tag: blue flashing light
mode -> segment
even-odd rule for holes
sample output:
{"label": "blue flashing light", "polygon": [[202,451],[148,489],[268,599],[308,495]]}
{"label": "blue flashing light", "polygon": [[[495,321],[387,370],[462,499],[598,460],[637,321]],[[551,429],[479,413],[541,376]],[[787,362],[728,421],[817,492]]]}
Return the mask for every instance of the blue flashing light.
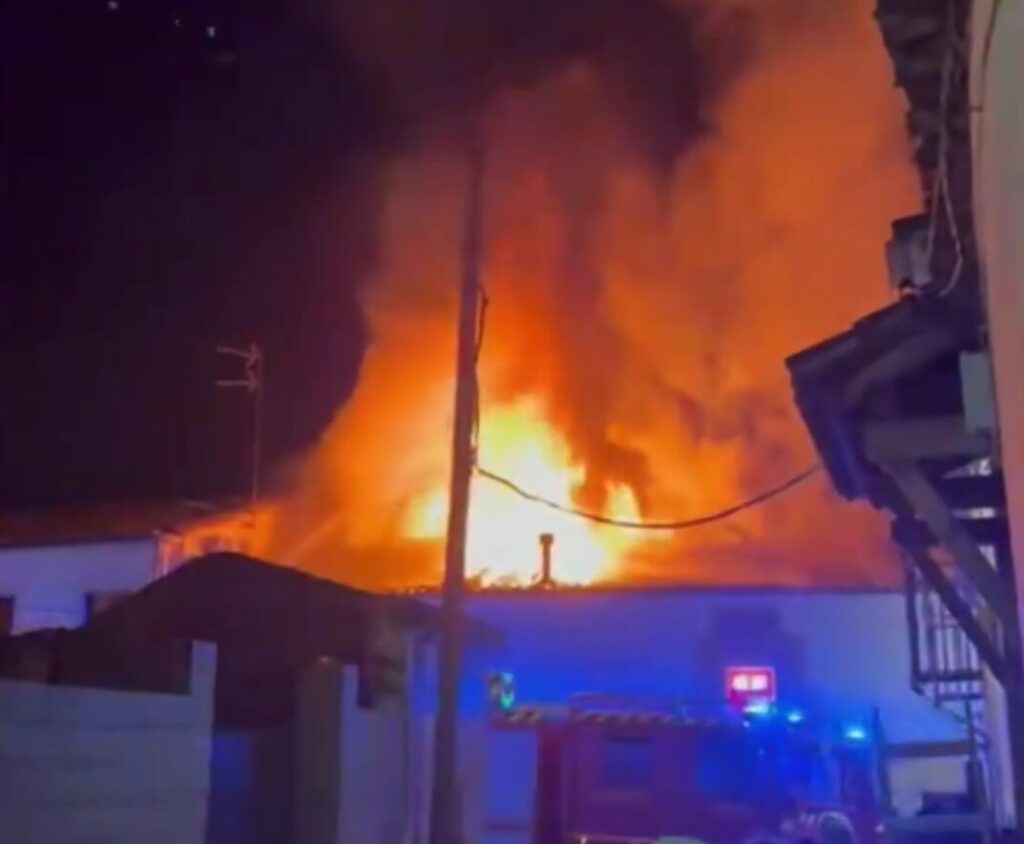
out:
{"label": "blue flashing light", "polygon": [[844,737],[847,741],[859,743],[867,740],[868,736],[868,732],[863,726],[854,724],[855,725],[847,725],[844,730]]}
{"label": "blue flashing light", "polygon": [[802,724],[805,720],[805,715],[801,710],[793,709],[786,713],[786,721],[791,725],[797,725]]}
{"label": "blue flashing light", "polygon": [[512,709],[516,702],[515,685],[515,677],[511,672],[505,671],[491,673],[488,677],[488,696],[492,704],[504,711]]}
{"label": "blue flashing light", "polygon": [[514,675],[510,672],[501,672],[501,679],[503,686],[499,696],[499,704],[502,709],[509,710],[515,705],[515,694]]}
{"label": "blue flashing light", "polygon": [[757,702],[753,702],[744,707],[744,714],[749,716],[761,718],[773,714],[773,709],[770,703],[763,701]]}

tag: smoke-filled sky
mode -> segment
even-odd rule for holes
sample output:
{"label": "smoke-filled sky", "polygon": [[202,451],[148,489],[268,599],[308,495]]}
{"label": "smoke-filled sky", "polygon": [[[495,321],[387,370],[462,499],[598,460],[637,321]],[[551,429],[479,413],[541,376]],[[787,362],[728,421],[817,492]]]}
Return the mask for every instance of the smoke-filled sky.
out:
{"label": "smoke-filled sky", "polygon": [[[429,578],[437,545],[410,550],[399,538],[403,510],[430,485],[446,459],[452,311],[465,176],[460,143],[471,123],[488,141],[485,285],[491,302],[481,368],[485,409],[529,405],[583,470],[573,489],[573,503],[601,510],[624,488],[648,518],[704,512],[770,485],[814,458],[789,403],[782,357],[842,328],[885,297],[881,249],[889,220],[917,205],[897,95],[867,0],[500,0],[373,0],[198,4],[70,4],[46,0],[10,19],[5,187],[0,387],[6,422],[0,443],[0,504],[18,506],[133,496],[215,496],[245,489],[245,403],[212,390],[217,342],[260,339],[267,348],[268,459],[287,501],[281,548],[292,548],[330,524],[304,564],[335,572],[343,557],[383,582]],[[631,576],[740,579],[774,566],[762,579],[877,579],[882,542],[867,513],[834,504],[821,483],[723,529],[635,548],[623,570]]]}
{"label": "smoke-filled sky", "polygon": [[[625,489],[647,519],[705,513],[752,494],[803,468],[814,456],[791,407],[782,358],[832,333],[884,299],[880,248],[890,219],[914,206],[913,183],[902,135],[901,110],[866,3],[604,3],[590,20],[571,3],[554,4],[556,37],[523,39],[514,27],[493,38],[491,15],[468,25],[480,55],[431,70],[432,56],[462,53],[441,36],[415,39],[416,51],[371,13],[350,19],[365,36],[366,60],[396,90],[418,130],[417,142],[381,169],[377,260],[361,297],[371,335],[358,386],[308,464],[304,492],[283,529],[299,563],[390,583],[435,570],[437,545],[411,550],[401,527],[423,493],[444,482],[451,385],[451,342],[465,179],[460,120],[470,108],[487,147],[484,279],[489,303],[482,357],[482,463],[512,435],[487,417],[514,414],[524,405],[565,443],[565,461],[581,470],[571,489],[571,503],[605,513]],[[865,511],[838,505],[824,485],[810,486],[784,500],[722,526],[676,537],[616,544],[616,564],[604,575],[626,578],[853,582],[884,579],[888,559],[880,526]],[[527,560],[536,556],[530,538],[514,535],[511,516],[488,527]],[[511,457],[496,469],[530,487],[525,458]]]}
{"label": "smoke-filled sky", "polygon": [[[366,340],[356,292],[371,275],[376,254],[375,208],[381,197],[380,166],[394,154],[413,149],[438,123],[515,82],[527,87],[573,55],[599,53],[640,141],[659,144],[649,155],[663,160],[692,130],[697,82],[686,23],[652,2],[402,2],[297,0],[37,0],[3,5],[3,218],[0,233],[0,399],[4,411],[0,453],[0,507],[40,506],[136,496],[215,497],[244,491],[247,412],[240,402],[209,388],[220,371],[212,351],[216,343],[262,341],[268,353],[267,457],[273,464],[313,444],[351,388]],[[644,59],[653,38],[658,50]]]}

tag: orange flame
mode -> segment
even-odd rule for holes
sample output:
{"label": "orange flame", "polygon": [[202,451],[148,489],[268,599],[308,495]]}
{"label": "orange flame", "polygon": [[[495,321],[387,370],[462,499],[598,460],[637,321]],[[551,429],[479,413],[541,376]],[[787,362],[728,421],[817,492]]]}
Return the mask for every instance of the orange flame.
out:
{"label": "orange flame", "polygon": [[[566,584],[588,584],[611,576],[617,556],[637,540],[630,534],[593,524],[521,497],[478,476],[472,486],[467,543],[467,574],[486,584],[503,583],[522,585],[538,579],[538,538],[546,532],[556,537],[552,568],[553,580]],[[523,399],[488,411],[481,421],[479,457],[482,465],[565,507],[572,507],[574,495],[586,476],[584,466],[574,465],[568,444],[542,417],[538,401]],[[406,537],[418,539],[443,539],[447,512],[447,490],[441,485],[412,500],[403,526]],[[610,493],[606,514],[617,519],[638,519],[640,514],[632,490],[617,484]]]}
{"label": "orange flame", "polygon": [[[903,132],[903,106],[889,85],[890,70],[867,3],[747,3],[761,28],[754,57],[707,119],[715,128],[679,155],[670,173],[654,172],[631,152],[601,83],[585,64],[565,68],[529,90],[507,91],[489,103],[485,281],[491,302],[481,362],[480,464],[550,499],[615,516],[681,519],[717,509],[782,480],[814,458],[791,405],[782,358],[835,332],[884,300],[886,285],[881,249],[891,220],[918,203]],[[462,158],[440,143],[389,165],[379,223],[380,261],[363,299],[371,337],[357,390],[324,437],[278,539],[289,560],[361,585],[394,586],[433,580],[440,572],[448,471],[455,308],[465,175]],[[474,483],[468,551],[470,570],[489,582],[536,577],[539,532],[555,533],[555,577],[568,583],[631,579],[769,582],[877,582],[888,577],[884,532],[868,510],[837,504],[823,484],[813,484],[727,523],[655,541],[647,534],[607,529],[562,516],[480,479]]]}

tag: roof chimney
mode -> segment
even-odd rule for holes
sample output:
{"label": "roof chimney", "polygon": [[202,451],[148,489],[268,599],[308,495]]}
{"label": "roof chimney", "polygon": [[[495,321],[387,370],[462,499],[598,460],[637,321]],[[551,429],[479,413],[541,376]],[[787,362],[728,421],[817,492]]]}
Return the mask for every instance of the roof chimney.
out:
{"label": "roof chimney", "polygon": [[539,585],[543,588],[551,588],[556,585],[552,575],[552,548],[554,541],[554,535],[551,533],[543,533],[539,535],[539,541],[541,549],[541,574]]}

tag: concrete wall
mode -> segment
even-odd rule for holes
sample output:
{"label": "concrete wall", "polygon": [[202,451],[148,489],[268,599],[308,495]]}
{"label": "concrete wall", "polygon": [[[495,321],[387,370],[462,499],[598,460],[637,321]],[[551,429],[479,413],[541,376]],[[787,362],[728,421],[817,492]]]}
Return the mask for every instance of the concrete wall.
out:
{"label": "concrete wall", "polygon": [[300,680],[296,720],[293,730],[294,782],[296,799],[293,823],[293,841],[303,844],[335,844],[338,839],[341,774],[343,750],[341,741],[343,669],[334,660],[322,659],[307,668]]}
{"label": "concrete wall", "polygon": [[[984,282],[997,403],[1001,456],[1008,502],[1012,551],[1016,562],[1017,594],[1024,597],[1024,436],[1024,392],[1022,388],[1021,363],[1024,359],[1024,104],[1020,92],[1020,81],[1024,76],[1024,4],[1018,0],[975,0],[972,11],[970,91],[975,219]],[[1011,771],[1005,723],[997,723],[995,729],[1003,755],[997,762],[1003,771]],[[1006,821],[1012,822],[1012,783],[1008,774],[1002,777],[1002,804]]]}
{"label": "concrete wall", "polygon": [[[219,728],[214,729],[210,769],[210,791],[206,844],[279,844],[292,840],[294,796],[296,792],[294,761],[294,735],[289,725],[283,727],[244,730]],[[308,844],[318,844],[313,839]]]}
{"label": "concrete wall", "polygon": [[[467,844],[479,844],[490,841],[486,833],[487,825],[491,817],[489,802],[492,798],[490,778],[492,770],[491,738],[489,726],[485,719],[476,717],[461,717],[458,726],[458,752],[459,768],[458,791],[463,823],[463,841]],[[410,724],[411,738],[410,770],[413,774],[410,784],[408,837],[401,839],[406,844],[426,844],[429,840],[430,813],[433,779],[433,737],[434,715],[415,714]],[[505,761],[498,757],[499,767]]]}
{"label": "concrete wall", "polygon": [[0,841],[11,844],[202,844],[206,825],[216,655],[212,645],[195,645],[193,651],[191,689],[188,695],[137,693],[0,681]]}
{"label": "concrete wall", "polygon": [[[986,292],[1001,436],[1001,446],[1009,504],[1013,547],[1016,560],[1024,560],[1024,437],[1024,392],[1021,388],[1021,362],[1024,358],[1024,159],[1024,106],[1020,94],[1020,81],[1024,76],[1024,5],[1018,0],[975,0],[971,24],[971,90],[975,215]],[[1017,566],[1018,590],[1024,595],[1024,566]]]}
{"label": "concrete wall", "polygon": [[380,699],[371,707],[363,708],[358,705],[358,671],[324,658],[310,667],[302,678],[295,729],[295,787],[294,832],[290,840],[304,844],[400,844],[414,839],[416,793],[425,760],[421,755],[423,719],[415,722],[406,697],[392,695]]}
{"label": "concrete wall", "polygon": [[[320,660],[307,670],[300,684],[298,714],[293,730],[295,751],[295,801],[293,841],[303,844],[426,844],[428,839],[432,765],[433,699],[428,692],[436,689],[431,675],[436,659],[434,646],[415,636],[409,636],[410,656],[405,694],[381,696],[371,708],[358,706],[359,671],[328,660]],[[487,735],[482,719],[464,719],[460,724],[461,785],[467,844],[479,844],[484,817]]]}
{"label": "concrete wall", "polygon": [[0,548],[0,595],[14,596],[14,633],[45,627],[75,627],[85,622],[86,594],[91,593],[135,591],[153,580],[157,563],[158,541],[155,536],[130,540]]}
{"label": "concrete wall", "polygon": [[413,767],[411,723],[402,699],[397,697],[383,699],[372,708],[361,709],[356,702],[357,672],[349,667],[344,673],[341,689],[341,725],[340,734],[341,754],[338,844],[399,844],[412,823],[409,801],[412,779],[417,774]]}
{"label": "concrete wall", "polygon": [[[875,706],[880,708],[888,735],[895,741],[960,736],[958,724],[910,689],[909,646],[902,594],[893,592],[821,592],[778,590],[678,590],[497,594],[477,594],[469,599],[468,613],[505,631],[507,643],[502,666],[514,672],[519,702],[560,703],[575,693],[627,694],[722,702],[724,665],[767,664],[777,669],[780,700],[832,719],[866,722]],[[466,689],[467,699],[478,690]]]}

